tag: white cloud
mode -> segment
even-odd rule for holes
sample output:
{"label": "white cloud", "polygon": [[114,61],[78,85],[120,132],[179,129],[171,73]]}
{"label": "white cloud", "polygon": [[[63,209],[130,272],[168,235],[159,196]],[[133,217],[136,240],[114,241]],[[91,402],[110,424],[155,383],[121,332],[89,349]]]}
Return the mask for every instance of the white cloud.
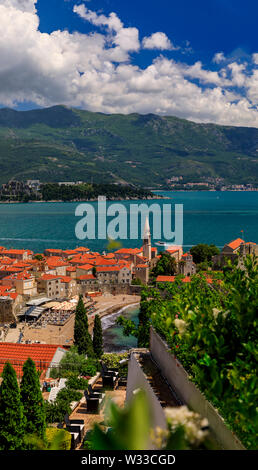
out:
{"label": "white cloud", "polygon": [[21,11],[26,12],[35,12],[35,5],[37,2],[37,0],[0,0],[0,5],[4,5],[8,8],[14,8]]}
{"label": "white cloud", "polygon": [[171,42],[165,33],[161,32],[155,32],[157,33],[153,33],[150,37],[144,37],[142,42],[143,46],[144,47],[142,48],[156,50],[154,49],[163,50],[171,50],[176,49]]}
{"label": "white cloud", "polygon": [[116,14],[117,13],[112,12],[108,17],[102,14],[98,15],[94,12],[88,9],[83,5],[74,6],[74,12],[78,14],[82,18],[88,21],[96,26],[106,26],[109,31],[115,33],[111,38],[110,36],[110,41],[116,45],[122,50],[126,52],[138,51],[140,49],[139,36],[139,32],[137,28],[124,28],[123,24]]}
{"label": "white cloud", "polygon": [[217,63],[218,64],[225,61],[226,59],[223,52],[219,52],[215,54],[213,58],[213,62]]}
{"label": "white cloud", "polygon": [[153,60],[145,69],[132,63],[131,52],[140,52],[139,31],[133,27],[127,28],[115,12],[107,16],[93,12],[82,5],[76,5],[74,12],[94,26],[92,33],[85,34],[58,30],[50,34],[39,32],[39,18],[36,10],[37,0],[0,0],[0,103],[9,106],[14,106],[16,102],[31,101],[43,106],[48,106],[61,103],[70,106],[80,106],[89,110],[110,113],[154,113],[164,115],[174,115],[199,122],[213,122],[231,125],[258,126],[258,115],[256,106],[258,105],[258,72],[255,65],[258,61],[258,54],[254,54],[252,67],[247,68],[246,62],[224,61],[213,66],[217,70],[211,70],[198,61],[191,65],[170,59],[162,55]]}

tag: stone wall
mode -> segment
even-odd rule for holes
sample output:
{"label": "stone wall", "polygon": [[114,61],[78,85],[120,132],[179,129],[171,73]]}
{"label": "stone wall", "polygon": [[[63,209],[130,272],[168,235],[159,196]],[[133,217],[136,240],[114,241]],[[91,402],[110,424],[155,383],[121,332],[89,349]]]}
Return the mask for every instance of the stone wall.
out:
{"label": "stone wall", "polygon": [[151,427],[154,428],[158,426],[163,429],[167,428],[165,415],[162,407],[158,399],[148,381],[143,371],[136,358],[136,350],[131,352],[128,367],[127,385],[126,394],[126,402],[130,402],[133,397],[135,392],[138,388],[145,391],[151,412]]}
{"label": "stone wall", "polygon": [[98,285],[86,286],[81,285],[80,289],[80,293],[84,294],[88,292],[95,292],[110,293],[114,295],[139,295],[141,294],[142,286],[137,285],[125,284],[96,284]]}
{"label": "stone wall", "polygon": [[0,300],[0,324],[9,323],[11,323],[15,321],[14,308],[14,303],[12,299],[7,297],[1,297]]}

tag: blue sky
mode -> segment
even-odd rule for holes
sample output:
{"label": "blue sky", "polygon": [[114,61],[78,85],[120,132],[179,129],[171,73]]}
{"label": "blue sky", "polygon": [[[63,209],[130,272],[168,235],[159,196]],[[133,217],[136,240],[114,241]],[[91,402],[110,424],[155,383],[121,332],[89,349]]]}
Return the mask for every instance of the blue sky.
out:
{"label": "blue sky", "polygon": [[[182,0],[178,2],[171,0],[129,0],[92,0],[87,2],[68,0],[38,0],[38,8],[40,18],[40,31],[45,32],[51,32],[59,28],[67,28],[71,31],[91,32],[92,28],[87,24],[82,24],[73,12],[73,6],[83,3],[95,11],[101,11],[107,15],[114,10],[127,26],[133,26],[138,27],[142,36],[150,35],[155,31],[163,31],[178,44],[184,44],[189,41],[193,49],[190,60],[197,59],[209,63],[216,52],[223,51],[225,55],[238,54],[242,52],[243,55],[257,52],[257,29],[258,3],[253,0],[214,0],[210,1],[204,0]],[[144,65],[145,61],[142,57],[138,59]]]}
{"label": "blue sky", "polygon": [[109,113],[151,112],[163,115],[174,115],[199,122],[216,122],[222,124],[258,127],[258,55],[257,32],[258,3],[252,0],[194,0],[182,0],[178,2],[171,0],[126,0],[0,0],[0,106],[8,106],[17,109],[29,109],[60,104]]}

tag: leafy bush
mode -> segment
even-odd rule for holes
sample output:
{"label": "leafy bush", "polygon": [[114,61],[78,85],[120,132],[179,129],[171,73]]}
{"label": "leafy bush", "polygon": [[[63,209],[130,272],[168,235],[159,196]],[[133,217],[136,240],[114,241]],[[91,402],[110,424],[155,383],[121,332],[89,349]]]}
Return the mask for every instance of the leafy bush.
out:
{"label": "leafy bush", "polygon": [[70,403],[73,401],[79,401],[82,397],[82,393],[77,390],[75,390],[68,388],[62,388],[58,393],[56,399],[57,403],[62,402],[62,401]]}
{"label": "leafy bush", "polygon": [[48,423],[62,423],[66,414],[70,415],[71,411],[70,403],[66,401],[62,400],[57,401],[59,402],[54,402],[54,403],[46,401],[45,402],[44,407],[45,405],[46,421]]}
{"label": "leafy bush", "polygon": [[123,364],[119,364],[120,361],[124,359],[128,359],[128,353],[105,353],[107,354],[103,354],[102,358],[101,358],[108,368],[118,368],[121,377],[122,376],[127,376],[128,367],[128,363],[127,362]]}
{"label": "leafy bush", "polygon": [[83,390],[87,388],[88,384],[88,380],[85,379],[81,377],[77,377],[77,375],[73,375],[69,377],[66,383],[66,388],[70,389],[79,390]]}
{"label": "leafy bush", "polygon": [[77,374],[77,376],[81,375],[88,376],[94,376],[99,368],[100,367],[97,359],[86,359],[84,355],[78,353],[77,349],[74,345],[65,355],[61,360],[58,367],[51,369],[51,377],[54,378],[63,377],[63,378],[72,376]]}
{"label": "leafy bush", "polygon": [[93,447],[92,439],[93,431],[91,430],[87,432],[84,438],[83,445],[83,449],[88,450],[94,450],[94,445]]}
{"label": "leafy bush", "polygon": [[52,427],[46,428],[47,448],[53,449],[53,445],[55,449],[56,450],[70,450],[71,448],[71,434],[67,431],[64,429],[59,429]]}

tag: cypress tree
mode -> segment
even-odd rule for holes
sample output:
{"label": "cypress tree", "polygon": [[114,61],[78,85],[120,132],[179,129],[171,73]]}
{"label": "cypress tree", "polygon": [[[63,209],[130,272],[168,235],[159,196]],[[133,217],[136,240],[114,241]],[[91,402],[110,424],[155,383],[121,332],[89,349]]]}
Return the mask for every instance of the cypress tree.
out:
{"label": "cypress tree", "polygon": [[86,309],[84,305],[82,296],[80,296],[76,309],[75,315],[74,334],[74,342],[75,346],[77,346],[79,354],[84,354],[90,357],[94,357],[94,353],[92,339],[88,329],[88,320],[87,313]]}
{"label": "cypress tree", "polygon": [[100,358],[103,354],[103,338],[102,331],[101,320],[98,314],[97,314],[94,319],[93,339],[93,344],[94,352],[97,358]]}
{"label": "cypress tree", "polygon": [[20,390],[22,403],[23,405],[26,422],[25,430],[26,434],[35,434],[39,437],[43,439],[45,438],[46,422],[45,408],[38,375],[35,364],[31,358],[28,358],[23,366],[23,373]]}
{"label": "cypress tree", "polygon": [[23,442],[25,427],[25,421],[21,399],[20,395],[20,391],[17,380],[16,373],[12,365],[8,361],[4,367],[2,375],[2,383],[0,387],[0,450],[23,450],[24,446]]}

